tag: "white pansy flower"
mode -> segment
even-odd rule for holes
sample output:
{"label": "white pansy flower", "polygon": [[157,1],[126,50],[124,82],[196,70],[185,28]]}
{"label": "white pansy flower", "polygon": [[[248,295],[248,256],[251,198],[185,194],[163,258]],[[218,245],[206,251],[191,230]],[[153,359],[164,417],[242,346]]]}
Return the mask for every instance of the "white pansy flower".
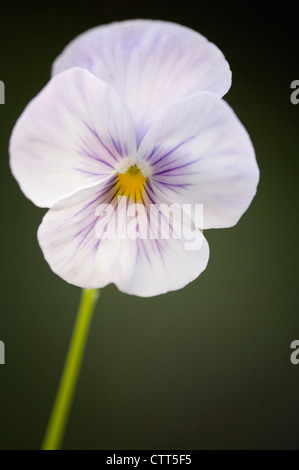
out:
{"label": "white pansy flower", "polygon": [[[46,259],[54,272],[70,283],[87,288],[99,288],[113,282],[123,292],[146,297],[181,288],[196,278],[206,267],[209,256],[208,244],[202,233],[203,229],[234,226],[250,204],[256,192],[259,176],[254,150],[247,132],[232,110],[220,97],[229,89],[231,78],[229,68],[220,51],[199,34],[178,25],[157,21],[137,20],[96,28],[73,41],[55,62],[54,77],[39,95],[28,105],[15,126],[10,143],[11,168],[23,191],[37,206],[50,208],[39,229],[38,239]],[[200,242],[195,250],[186,248],[186,242],[196,236]],[[170,219],[166,209],[174,205],[182,210]],[[192,210],[199,205],[203,207],[202,219]],[[160,236],[167,231],[169,236]]]}

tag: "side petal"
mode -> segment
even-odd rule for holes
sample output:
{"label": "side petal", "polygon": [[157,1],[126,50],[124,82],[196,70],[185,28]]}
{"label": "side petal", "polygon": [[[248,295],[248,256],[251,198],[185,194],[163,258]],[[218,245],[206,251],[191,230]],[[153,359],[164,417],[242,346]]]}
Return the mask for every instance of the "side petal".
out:
{"label": "side petal", "polygon": [[259,179],[259,172],[252,143],[246,130],[228,104],[211,93],[200,93],[172,105],[165,112],[153,125],[143,140],[139,149],[139,157],[146,160],[152,168],[152,176],[149,181],[160,199],[180,204],[204,204],[203,229],[229,227],[235,225],[249,206],[255,194]]}
{"label": "side petal", "polygon": [[[121,229],[113,239],[114,210],[109,212],[107,204],[113,200],[113,180],[106,184],[84,190],[54,205],[45,216],[38,232],[38,239],[45,258],[54,272],[66,281],[77,286],[85,288],[101,288],[112,282],[123,292],[143,297],[149,297],[181,288],[196,278],[206,267],[209,255],[208,245],[201,232],[197,231],[195,237],[193,230],[184,230],[182,239],[149,239],[131,238],[127,229],[127,213],[118,213],[118,225]],[[129,225],[144,222],[143,215],[135,220],[130,220]],[[109,233],[109,237],[103,237],[104,229],[101,238],[99,234],[105,225],[107,229],[105,233]],[[196,239],[197,244],[194,248],[189,246]],[[121,209],[128,209],[127,203]],[[102,223],[103,215],[106,219]]]}
{"label": "side petal", "polygon": [[39,206],[50,207],[56,202],[82,189],[99,183],[115,171],[115,166],[121,158],[136,154],[136,141],[131,114],[116,92],[105,83],[87,71],[78,68],[74,68],[63,73],[51,80],[35,99],[30,102],[15,125],[10,141],[10,163],[12,172],[26,196]]}
{"label": "side petal", "polygon": [[211,91],[221,97],[229,90],[231,83],[231,73],[228,64],[220,50],[200,34],[186,27],[171,22],[147,20],[131,20],[98,27],[92,29],[81,35],[70,43],[54,63],[53,70],[54,75],[74,66],[79,66],[88,70],[115,88],[127,104],[133,114],[138,144],[150,125],[168,104],[200,91]]}

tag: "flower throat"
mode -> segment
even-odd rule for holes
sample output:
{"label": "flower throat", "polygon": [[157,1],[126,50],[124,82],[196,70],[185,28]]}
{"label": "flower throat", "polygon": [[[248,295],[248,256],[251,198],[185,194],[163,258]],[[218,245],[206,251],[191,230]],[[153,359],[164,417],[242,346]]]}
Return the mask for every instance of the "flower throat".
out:
{"label": "flower throat", "polygon": [[125,173],[119,173],[117,180],[117,186],[118,190],[117,192],[117,196],[124,196],[135,201],[141,201],[144,188],[146,181],[146,179],[143,175],[141,171],[136,165],[131,165]]}

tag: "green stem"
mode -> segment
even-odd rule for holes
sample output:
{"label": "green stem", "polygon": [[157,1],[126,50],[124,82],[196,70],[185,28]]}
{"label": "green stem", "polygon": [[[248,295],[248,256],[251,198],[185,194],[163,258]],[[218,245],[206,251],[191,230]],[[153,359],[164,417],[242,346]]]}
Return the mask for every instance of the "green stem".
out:
{"label": "green stem", "polygon": [[95,305],[97,301],[100,291],[94,290],[83,289],[75,326],[59,387],[52,412],[46,432],[42,448],[42,450],[59,450],[63,439],[73,399],[83,357],[86,343]]}

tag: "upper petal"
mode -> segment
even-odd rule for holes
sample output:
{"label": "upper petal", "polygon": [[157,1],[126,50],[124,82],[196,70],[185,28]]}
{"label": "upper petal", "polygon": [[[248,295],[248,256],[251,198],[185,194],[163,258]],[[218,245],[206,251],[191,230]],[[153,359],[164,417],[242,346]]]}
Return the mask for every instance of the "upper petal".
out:
{"label": "upper petal", "polygon": [[259,170],[256,162],[255,153],[247,131],[227,103],[210,93],[200,93],[172,105],[167,110],[153,125],[142,142],[138,152],[139,157],[145,159],[152,168],[151,184],[160,198],[180,204],[203,204],[204,208],[203,229],[229,227],[235,225],[241,216],[247,209],[254,197],[259,179]]}
{"label": "upper petal", "polygon": [[229,66],[220,50],[200,34],[186,27],[170,22],[146,20],[131,20],[98,27],[88,31],[71,42],[54,62],[53,71],[54,75],[74,66],[83,67],[111,85],[117,90],[129,107],[133,114],[138,144],[154,120],[168,104],[200,91],[211,91],[221,97],[229,90],[231,83],[231,74]]}
{"label": "upper petal", "polygon": [[10,162],[12,171],[23,191],[37,206],[50,207],[56,202],[79,190],[99,183],[115,171],[115,166],[121,158],[134,155],[136,151],[136,141],[131,114],[115,90],[86,70],[73,68],[52,79],[36,98],[31,101],[17,121],[10,140]]}

